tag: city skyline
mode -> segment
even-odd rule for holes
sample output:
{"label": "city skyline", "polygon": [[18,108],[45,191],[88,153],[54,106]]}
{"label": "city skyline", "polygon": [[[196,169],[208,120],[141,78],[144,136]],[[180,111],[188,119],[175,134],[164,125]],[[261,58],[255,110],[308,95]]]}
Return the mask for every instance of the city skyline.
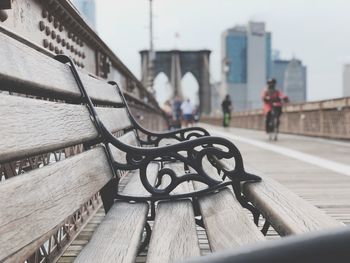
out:
{"label": "city skyline", "polygon": [[[155,48],[165,50],[174,48],[185,49],[198,49],[207,48],[213,51],[211,62],[212,82],[220,80],[220,33],[236,24],[242,24],[249,20],[257,20],[266,22],[267,30],[274,34],[273,49],[277,47],[283,50],[282,57],[299,57],[308,67],[308,99],[316,100],[342,96],[342,67],[345,62],[350,59],[350,29],[343,25],[350,23],[350,18],[344,8],[350,5],[347,1],[337,0],[331,2],[322,0],[305,2],[300,0],[286,1],[268,0],[264,2],[253,0],[238,3],[230,0],[221,0],[219,4],[215,1],[208,0],[174,1],[164,0],[160,1],[154,0]],[[100,35],[130,69],[134,72],[136,76],[140,78],[140,59],[138,51],[148,47],[148,1],[132,0],[127,2],[118,0],[113,1],[99,0],[97,4],[97,30]],[[220,14],[220,19],[215,19],[215,14]],[[181,36],[175,38],[176,33]],[[214,15],[211,10],[216,10]]]}

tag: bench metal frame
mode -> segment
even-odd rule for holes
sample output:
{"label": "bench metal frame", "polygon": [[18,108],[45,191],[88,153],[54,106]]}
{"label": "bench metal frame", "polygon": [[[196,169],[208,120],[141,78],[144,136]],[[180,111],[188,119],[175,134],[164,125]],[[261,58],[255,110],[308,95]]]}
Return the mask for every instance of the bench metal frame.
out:
{"label": "bench metal frame", "polygon": [[[67,55],[59,55],[55,58],[62,63],[68,63],[82,95],[82,102],[86,104],[88,108],[92,119],[99,133],[101,141],[105,144],[108,154],[107,154],[115,175],[117,170],[135,170],[140,169],[140,178],[144,188],[152,195],[148,196],[133,196],[116,194],[115,199],[131,201],[147,201],[170,200],[179,199],[189,197],[198,197],[218,190],[232,184],[237,199],[246,206],[248,205],[242,197],[241,190],[241,182],[257,182],[262,179],[255,175],[248,173],[244,170],[243,160],[239,150],[233,143],[226,139],[218,137],[208,136],[208,132],[201,128],[191,128],[165,133],[153,133],[141,127],[132,116],[120,89],[115,82],[111,83],[115,85],[119,92],[122,96],[130,119],[135,126],[135,129],[146,134],[148,138],[147,142],[142,140],[140,144],[158,146],[160,141],[165,138],[172,138],[181,141],[176,144],[165,146],[149,148],[135,147],[125,144],[118,140],[106,127],[100,119],[95,109],[94,105],[85,88],[80,78],[79,74],[73,61]],[[159,184],[153,186],[149,181],[147,177],[147,166],[153,162],[157,162],[161,163],[161,168],[158,173],[157,178],[159,182],[166,175],[170,176],[171,182],[163,189],[158,188]],[[176,187],[182,183],[189,181],[197,181],[205,184],[207,188],[197,191],[181,194],[170,194]],[[208,158],[222,176],[230,179],[225,181],[218,181],[209,176],[203,167],[202,163],[204,156]],[[178,161],[184,164],[185,172],[182,176],[178,177],[172,169],[163,167],[164,162],[173,162]],[[116,147],[120,150],[126,153],[126,163],[120,163],[113,159],[110,150],[110,144]],[[229,159],[234,158],[235,162],[235,168],[231,171],[217,165],[217,160],[224,159]],[[186,152],[186,157],[178,152]],[[202,147],[198,151],[195,147]],[[189,140],[193,137],[197,139]]]}

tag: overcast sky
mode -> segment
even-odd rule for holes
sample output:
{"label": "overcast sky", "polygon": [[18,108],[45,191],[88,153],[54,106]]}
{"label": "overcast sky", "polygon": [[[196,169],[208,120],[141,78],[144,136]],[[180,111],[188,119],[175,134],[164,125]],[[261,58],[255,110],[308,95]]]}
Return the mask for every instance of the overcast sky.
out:
{"label": "overcast sky", "polygon": [[[345,0],[214,0],[154,0],[154,15],[155,49],[201,49],[205,48],[212,50],[211,61],[211,81],[220,81],[220,42],[221,33],[226,29],[238,24],[246,24],[249,20],[265,22],[268,31],[272,32],[272,47],[281,51],[282,58],[290,59],[293,55],[302,60],[308,69],[308,99],[313,100],[332,98],[341,96],[342,90],[342,65],[350,61],[350,1]],[[97,16],[97,31],[102,38],[130,69],[136,76],[140,78],[140,61],[139,50],[149,48],[148,23],[149,0],[96,0]],[[177,31],[180,38],[174,38]]]}

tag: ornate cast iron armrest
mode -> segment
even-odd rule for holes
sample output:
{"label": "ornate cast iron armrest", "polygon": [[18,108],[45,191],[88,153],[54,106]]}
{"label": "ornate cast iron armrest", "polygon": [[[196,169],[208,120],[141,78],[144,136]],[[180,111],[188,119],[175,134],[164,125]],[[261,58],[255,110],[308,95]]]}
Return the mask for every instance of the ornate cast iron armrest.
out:
{"label": "ornate cast iron armrest", "polygon": [[126,108],[127,113],[132,124],[137,132],[138,135],[142,134],[146,135],[146,140],[143,140],[139,135],[139,138],[141,145],[158,146],[160,141],[164,139],[174,139],[180,142],[182,141],[186,141],[192,138],[197,138],[205,136],[210,136],[209,132],[203,128],[199,127],[193,127],[185,128],[167,132],[154,132],[144,128],[136,121],[132,115],[124,95],[119,86],[116,82],[112,81],[108,82],[108,83],[115,86],[120,96],[121,97]]}
{"label": "ornate cast iron armrest", "polygon": [[[241,199],[240,183],[248,181],[253,182],[261,181],[261,178],[255,175],[247,173],[244,169],[242,156],[236,146],[231,142],[226,139],[219,137],[204,137],[161,147],[150,148],[134,147],[121,142],[112,135],[102,123],[100,123],[103,136],[108,149],[110,144],[122,151],[126,153],[126,163],[121,163],[113,160],[114,169],[135,170],[140,169],[140,179],[143,185],[150,195],[144,197],[126,196],[118,195],[118,198],[137,201],[140,200],[153,200],[174,199],[188,197],[193,197],[215,191],[228,185],[232,185],[239,200]],[[234,159],[235,166],[233,170],[220,169],[222,176],[230,179],[225,181],[219,181],[212,178],[204,168],[202,164],[205,157],[209,159],[214,157],[219,160],[222,159]],[[167,174],[170,177],[171,181],[165,188],[161,189],[149,182],[147,175],[147,167],[153,162],[160,162],[161,168],[158,172],[157,178],[160,179]],[[197,181],[207,185],[203,190],[182,194],[170,194],[177,186],[187,181]],[[168,160],[177,161],[183,163],[185,168],[183,174],[179,176],[171,169],[161,165]]]}

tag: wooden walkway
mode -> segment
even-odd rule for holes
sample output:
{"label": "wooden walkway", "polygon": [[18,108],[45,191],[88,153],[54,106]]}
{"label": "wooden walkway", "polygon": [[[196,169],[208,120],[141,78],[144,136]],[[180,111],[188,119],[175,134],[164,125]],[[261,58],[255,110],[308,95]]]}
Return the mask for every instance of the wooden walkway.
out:
{"label": "wooden walkway", "polygon": [[[328,214],[341,222],[350,225],[350,142],[341,142],[330,140],[318,139],[300,136],[286,135],[281,135],[278,142],[269,142],[266,135],[262,132],[258,131],[238,129],[225,129],[207,125],[204,125],[212,134],[227,138],[234,142],[238,147],[242,154],[246,164],[263,174],[265,176],[269,176],[278,181],[309,202],[323,210]],[[73,262],[75,258],[91,237],[93,232],[102,220],[104,215],[104,211],[101,207],[100,209],[81,232],[77,238],[58,261],[60,263],[68,263]],[[199,239],[202,255],[210,253],[210,248],[208,244],[205,232],[202,228],[197,227],[197,231]],[[145,262],[147,251],[143,251],[135,262]],[[279,238],[274,230],[270,229],[267,235],[268,239]]]}

